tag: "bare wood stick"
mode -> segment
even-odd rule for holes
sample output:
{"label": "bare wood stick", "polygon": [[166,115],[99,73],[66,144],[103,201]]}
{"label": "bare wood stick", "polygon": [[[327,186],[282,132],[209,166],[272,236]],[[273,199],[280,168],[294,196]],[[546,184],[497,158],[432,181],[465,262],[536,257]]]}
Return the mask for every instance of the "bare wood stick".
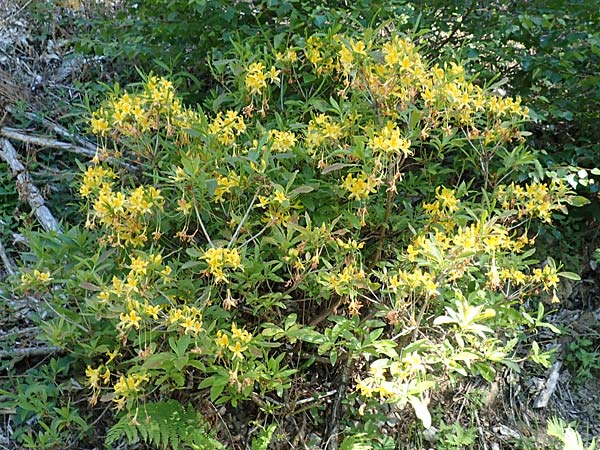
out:
{"label": "bare wood stick", "polygon": [[534,408],[542,408],[546,407],[548,403],[550,398],[556,389],[559,376],[560,369],[562,364],[562,360],[558,359],[553,365],[545,387],[540,394],[536,400],[534,404]]}
{"label": "bare wood stick", "polygon": [[[54,122],[43,117],[37,114],[30,112],[25,112],[24,115],[29,119],[37,122],[41,124],[49,130],[60,136],[70,139],[78,143],[84,147],[95,152],[97,148],[94,144],[86,139],[76,135],[70,132],[65,128],[59,125]],[[5,108],[12,114],[14,111],[9,107]]]}
{"label": "bare wood stick", "polygon": [[[55,148],[60,149],[84,156],[93,158],[100,153],[96,147],[92,146],[92,148],[84,147],[69,143],[63,142],[58,140],[40,136],[30,135],[16,129],[7,127],[0,128],[0,135],[6,138],[16,140],[38,146],[43,147]],[[106,159],[112,163],[117,164],[132,170],[136,170],[136,167],[123,161],[113,158],[108,158]]]}
{"label": "bare wood stick", "polygon": [[96,151],[91,149],[60,141],[44,137],[26,134],[16,129],[7,127],[0,128],[0,135],[6,138],[20,141],[38,146],[56,148],[66,150],[75,153],[90,157],[94,157],[96,155]]}
{"label": "bare wood stick", "polygon": [[1,240],[0,241],[0,258],[1,258],[7,273],[11,276],[15,274],[14,264],[12,262],[9,257]]}
{"label": "bare wood stick", "polygon": [[0,332],[0,340],[4,340],[7,336],[15,337],[26,336],[30,336],[35,335],[37,331],[39,331],[40,330],[36,327],[26,327],[28,328],[23,328],[21,329],[17,328],[12,330]]}
{"label": "bare wood stick", "polygon": [[61,351],[61,349],[57,347],[45,346],[40,347],[24,348],[18,348],[11,350],[0,350],[0,359],[17,357],[21,358],[26,357],[39,356],[43,356],[56,353]]}
{"label": "bare wood stick", "polygon": [[30,176],[25,167],[19,160],[16,150],[8,140],[4,139],[0,139],[0,157],[6,161],[17,181],[17,187],[20,197],[25,198],[29,204],[34,214],[42,226],[47,231],[59,231],[59,224],[50,211],[45,205],[44,199],[39,190],[33,183]]}

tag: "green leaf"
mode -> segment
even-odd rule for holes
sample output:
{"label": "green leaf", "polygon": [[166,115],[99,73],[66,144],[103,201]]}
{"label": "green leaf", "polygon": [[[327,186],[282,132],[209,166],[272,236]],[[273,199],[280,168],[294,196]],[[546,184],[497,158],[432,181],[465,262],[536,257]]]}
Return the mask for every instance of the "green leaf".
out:
{"label": "green leaf", "polygon": [[559,272],[558,275],[560,277],[575,281],[579,281],[582,279],[581,278],[577,273],[566,271],[562,272]]}
{"label": "green leaf", "polygon": [[592,203],[588,199],[582,196],[574,196],[567,199],[567,203],[571,205],[576,207],[580,207]]}

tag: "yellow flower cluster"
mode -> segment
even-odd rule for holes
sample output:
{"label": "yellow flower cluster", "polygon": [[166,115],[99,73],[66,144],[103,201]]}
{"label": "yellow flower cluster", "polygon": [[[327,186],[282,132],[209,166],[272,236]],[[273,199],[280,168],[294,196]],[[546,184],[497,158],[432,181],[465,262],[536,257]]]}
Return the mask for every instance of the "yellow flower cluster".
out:
{"label": "yellow flower cluster", "polygon": [[551,213],[556,210],[565,211],[565,207],[560,200],[565,198],[569,190],[563,183],[552,180],[550,184],[536,182],[523,186],[512,183],[508,186],[499,186],[498,191],[498,198],[505,210],[516,210],[519,218],[527,217],[540,219],[547,223],[551,223]]}
{"label": "yellow flower cluster", "polygon": [[101,385],[104,384],[106,385],[110,383],[110,379],[111,373],[109,369],[105,365],[101,365],[94,370],[89,364],[86,369],[85,374],[88,379],[88,384],[92,390],[92,396],[89,401],[90,405],[93,406],[96,404],[100,391]]}
{"label": "yellow flower cluster", "polygon": [[453,229],[455,225],[455,214],[458,210],[460,205],[460,201],[456,196],[456,191],[442,186],[438,186],[435,191],[436,200],[431,203],[423,203],[423,209],[428,215],[430,221],[440,223],[445,230],[449,231]]}
{"label": "yellow flower cluster", "polygon": [[113,385],[114,394],[113,400],[116,404],[118,409],[122,409],[128,399],[137,397],[139,393],[143,392],[142,384],[150,381],[149,375],[142,373],[137,374],[135,373],[126,376],[122,375],[120,376],[118,381]]}
{"label": "yellow flower cluster", "polygon": [[22,273],[20,279],[22,284],[26,287],[34,285],[45,285],[49,283],[53,280],[49,271],[42,271],[35,269],[30,272],[26,272]]}
{"label": "yellow flower cluster", "polygon": [[82,174],[82,180],[79,192],[83,198],[89,198],[92,194],[97,195],[99,190],[104,187],[105,189],[110,186],[111,181],[117,177],[113,170],[109,168],[106,168],[100,165],[96,165],[92,166],[89,166],[84,174]]}
{"label": "yellow flower cluster", "polygon": [[281,63],[285,65],[293,64],[294,63],[298,60],[298,56],[296,50],[289,48],[285,53],[277,52],[275,55],[276,60]]}
{"label": "yellow flower cluster", "polygon": [[216,247],[214,248],[210,248],[204,252],[204,254],[200,257],[205,260],[208,266],[208,272],[213,276],[216,283],[220,283],[223,282],[227,284],[228,280],[224,269],[241,270],[243,271],[243,267],[241,263],[241,258],[237,249],[231,249],[220,247]]}
{"label": "yellow flower cluster", "polygon": [[352,174],[348,174],[341,185],[342,188],[349,192],[348,198],[351,200],[368,200],[369,194],[377,192],[377,187],[381,182],[373,176],[368,176],[362,171],[355,179]]}
{"label": "yellow flower cluster", "polygon": [[234,144],[237,136],[238,136],[246,131],[246,125],[242,116],[232,110],[228,110],[225,114],[218,112],[216,116],[209,126],[209,133],[215,135],[220,143],[227,146],[230,146]]}
{"label": "yellow flower cluster", "polygon": [[304,54],[307,61],[311,64],[318,75],[329,74],[339,70],[336,52],[330,45],[327,45],[322,37],[315,35],[311,35],[306,41],[306,45],[304,49]]}
{"label": "yellow flower cluster", "polygon": [[[106,236],[109,242],[114,245],[140,247],[147,240],[146,231],[146,223],[147,217],[163,208],[164,200],[159,190],[153,187],[140,186],[127,193],[113,190],[110,182],[103,182],[94,196],[92,210],[86,225],[92,229],[97,223],[106,228],[108,232]],[[84,173],[84,180],[81,187],[86,186],[84,193],[93,194],[93,189],[88,192],[87,187],[92,186],[96,181],[87,181]]]}
{"label": "yellow flower cluster", "polygon": [[338,140],[342,137],[342,127],[330,117],[324,114],[320,114],[316,116],[309,122],[306,134],[305,143],[310,151],[311,150],[319,147],[325,144],[329,144]]}
{"label": "yellow flower cluster", "polygon": [[545,265],[543,269],[537,268],[533,269],[531,276],[531,278],[534,283],[541,284],[544,291],[547,292],[551,289],[555,289],[558,285],[559,281],[558,272],[557,268],[549,265]]}
{"label": "yellow flower cluster", "polygon": [[324,277],[325,284],[339,295],[349,295],[354,296],[354,292],[365,287],[367,282],[364,270],[353,264],[347,264],[341,272],[328,274]]}
{"label": "yellow flower cluster", "polygon": [[[114,139],[122,136],[138,138],[144,133],[161,131],[165,130],[168,136],[175,135],[175,139],[184,143],[188,142],[189,137],[186,130],[201,123],[201,115],[194,110],[184,108],[180,100],[176,97],[174,87],[168,79],[151,76],[145,83],[141,92],[133,94],[126,92],[108,102],[92,114],[90,125],[91,130],[95,135],[106,136],[110,133]],[[151,153],[151,149],[147,147],[146,152]]]}
{"label": "yellow flower cluster", "polygon": [[296,137],[293,132],[289,131],[269,130],[268,138],[271,143],[271,151],[281,153],[286,152],[292,149],[296,144]]}
{"label": "yellow flower cluster", "polygon": [[244,80],[246,88],[250,93],[252,95],[260,94],[267,88],[267,81],[273,84],[278,84],[280,80],[279,75],[280,71],[273,66],[267,71],[264,64],[260,62],[251,63],[248,69]]}
{"label": "yellow flower cluster", "polygon": [[454,233],[447,234],[438,230],[428,237],[418,236],[407,248],[408,259],[412,262],[416,261],[417,256],[427,259],[436,261],[440,259],[442,254],[453,255],[483,253],[490,254],[502,250],[517,253],[522,252],[528,242],[528,238],[524,235],[517,239],[512,238],[507,228],[500,224],[494,224],[478,222],[458,227]]}
{"label": "yellow flower cluster", "polygon": [[[120,304],[129,304],[137,298],[138,294],[146,289],[140,287],[151,282],[157,282],[160,278],[164,284],[170,281],[171,267],[162,265],[162,256],[159,254],[151,254],[149,255],[132,257],[127,276],[123,279],[113,276],[111,286],[106,288],[99,293],[98,296],[101,303],[109,303],[112,296]],[[138,314],[142,312],[154,317],[160,311],[159,307],[152,307],[138,304],[136,310]],[[133,323],[137,322],[134,315]]]}
{"label": "yellow flower cluster", "polygon": [[215,342],[218,348],[218,356],[223,357],[225,348],[230,351],[232,360],[239,359],[244,359],[244,353],[249,349],[248,345],[252,339],[252,334],[243,328],[238,328],[236,324],[232,323],[230,333],[223,330],[219,330],[216,335]]}
{"label": "yellow flower cluster", "polygon": [[223,203],[225,194],[231,194],[231,189],[240,186],[240,177],[234,172],[230,170],[228,176],[217,174],[216,175],[217,186],[213,194],[214,198],[214,202],[218,202]]}
{"label": "yellow flower cluster", "polygon": [[375,133],[368,143],[375,155],[382,154],[389,156],[393,155],[405,157],[412,153],[410,150],[411,143],[410,139],[401,137],[401,132],[392,121],[388,121],[385,127],[380,131]]}
{"label": "yellow flower cluster", "polygon": [[203,331],[202,325],[203,317],[202,312],[197,307],[188,305],[182,306],[173,306],[168,312],[166,320],[168,326],[177,325],[178,329],[189,335],[196,336]]}
{"label": "yellow flower cluster", "polygon": [[417,267],[411,272],[401,271],[388,277],[387,284],[388,287],[392,292],[407,295],[412,292],[417,291],[421,291],[430,296],[435,296],[439,294],[436,279],[435,273],[424,271]]}

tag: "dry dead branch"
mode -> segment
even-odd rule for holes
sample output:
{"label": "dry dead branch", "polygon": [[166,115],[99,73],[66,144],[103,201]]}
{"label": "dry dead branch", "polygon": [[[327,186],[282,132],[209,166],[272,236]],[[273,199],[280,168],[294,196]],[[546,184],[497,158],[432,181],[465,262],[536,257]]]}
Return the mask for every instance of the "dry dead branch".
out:
{"label": "dry dead branch", "polygon": [[46,346],[39,347],[21,348],[17,348],[10,350],[0,350],[0,359],[11,358],[17,357],[18,358],[30,357],[39,356],[44,356],[60,352],[62,350],[58,347]]}
{"label": "dry dead branch", "polygon": [[0,241],[0,258],[1,258],[7,273],[12,276],[15,272],[14,265],[7,253],[3,244],[1,240]]}
{"label": "dry dead branch", "polygon": [[549,376],[546,382],[546,385],[536,400],[534,404],[534,408],[545,408],[548,403],[550,398],[553,394],[556,389],[559,377],[562,360],[558,359],[553,365]]}
{"label": "dry dead branch", "polygon": [[47,231],[58,231],[60,227],[58,222],[54,217],[50,211],[45,205],[44,199],[39,190],[33,183],[31,177],[23,164],[19,161],[17,153],[15,149],[7,139],[0,139],[0,158],[6,161],[10,168],[13,175],[16,179],[20,197],[28,202],[34,214],[42,226]]}
{"label": "dry dead branch", "polygon": [[[17,140],[21,142],[30,144],[42,147],[59,149],[91,158],[93,158],[100,153],[97,148],[90,144],[85,146],[85,147],[41,136],[32,135],[24,133],[20,130],[8,127],[0,128],[0,135],[8,139]],[[125,167],[131,170],[135,170],[135,167],[132,165],[113,158],[107,158],[108,161]]]}
{"label": "dry dead branch", "polygon": [[[29,112],[24,112],[23,115],[27,118],[44,126],[45,128],[59,136],[69,139],[74,142],[76,142],[82,146],[95,153],[97,151],[97,147],[91,142],[70,132],[65,128],[35,113]],[[14,111],[10,106],[5,109],[13,115]]]}
{"label": "dry dead branch", "polygon": [[93,157],[96,155],[96,151],[83,147],[49,138],[27,134],[17,129],[6,127],[0,128],[0,133],[3,137],[42,147],[55,148],[64,150],[89,157]]}

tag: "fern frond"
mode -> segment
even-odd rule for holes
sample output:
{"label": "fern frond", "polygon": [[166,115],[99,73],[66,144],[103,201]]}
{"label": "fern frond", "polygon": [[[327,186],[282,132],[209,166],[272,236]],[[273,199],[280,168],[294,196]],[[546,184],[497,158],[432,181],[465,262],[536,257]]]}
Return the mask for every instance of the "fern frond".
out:
{"label": "fern frond", "polygon": [[135,420],[128,414],[123,415],[117,423],[111,427],[106,436],[105,443],[110,445],[125,437],[130,444],[141,440],[158,448],[177,450],[181,449],[206,450],[213,450],[225,448],[210,434],[210,428],[200,413],[190,406],[186,409],[182,404],[175,400],[168,400],[163,402],[149,403],[139,408]]}

